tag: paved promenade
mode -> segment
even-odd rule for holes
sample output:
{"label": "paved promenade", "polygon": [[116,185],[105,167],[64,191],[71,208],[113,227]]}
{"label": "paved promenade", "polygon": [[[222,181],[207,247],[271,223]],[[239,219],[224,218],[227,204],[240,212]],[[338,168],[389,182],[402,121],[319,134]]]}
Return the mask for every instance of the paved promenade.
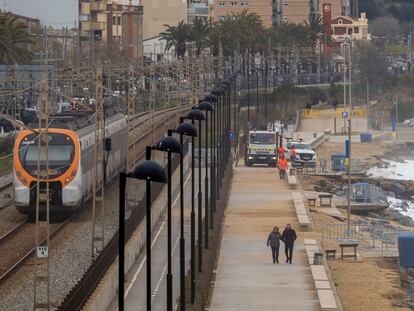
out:
{"label": "paved promenade", "polygon": [[[216,278],[210,311],[266,311],[283,310],[306,311],[320,310],[320,307],[303,244],[303,235],[299,230],[290,190],[286,181],[279,181],[276,168],[255,167],[249,168],[243,166],[236,168],[224,225],[224,233],[222,241]],[[279,264],[272,264],[270,249],[266,247],[266,239],[273,227],[277,225],[282,231],[286,223],[290,223],[297,232],[298,236],[294,251],[292,265],[285,264],[284,246],[283,242],[280,248]]]}

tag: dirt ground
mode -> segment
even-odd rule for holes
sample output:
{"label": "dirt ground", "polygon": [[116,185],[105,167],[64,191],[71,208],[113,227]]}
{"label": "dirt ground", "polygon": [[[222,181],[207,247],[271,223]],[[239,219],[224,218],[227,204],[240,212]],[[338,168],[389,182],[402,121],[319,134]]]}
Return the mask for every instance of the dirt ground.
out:
{"label": "dirt ground", "polygon": [[[337,244],[333,242],[325,241],[324,245],[325,249],[337,249],[337,257],[335,261],[332,260],[328,261],[334,283],[342,304],[344,311],[407,311],[412,310],[405,305],[405,290],[401,287],[398,260],[375,257],[367,257],[363,256],[356,261],[349,259],[343,261],[338,260],[339,248]],[[308,234],[316,238],[321,237],[321,233],[325,224],[338,224],[342,222],[324,214],[318,213],[316,208],[311,214],[314,224],[314,232]],[[352,221],[360,219],[360,216],[352,215]]]}
{"label": "dirt ground", "polygon": [[[338,260],[339,248],[335,242],[325,242],[324,249],[337,249],[337,260],[329,260],[329,266],[335,286],[342,303],[344,311],[407,311],[411,310],[405,302],[406,294],[400,283],[399,266],[398,260],[378,257],[369,257],[361,249],[359,253],[363,256],[356,261],[349,259],[344,261]],[[352,156],[361,162],[363,170],[381,163],[381,159],[399,159],[406,151],[407,145],[394,145],[390,143],[373,143],[369,144],[353,144]],[[301,176],[300,182],[303,190],[315,191],[319,188],[328,188],[338,183],[342,177]],[[324,225],[345,223],[319,212],[321,210],[316,208],[311,211],[314,226],[314,230],[308,234],[316,238],[321,238]],[[330,159],[331,154],[340,153],[344,148],[344,144],[327,142],[317,149],[318,158]],[[350,220],[354,221],[362,218],[362,216],[352,215]],[[346,211],[341,211],[344,215]],[[363,217],[367,220],[371,218]]]}
{"label": "dirt ground", "polygon": [[[353,159],[358,160],[365,166],[371,166],[379,163],[382,156],[383,156],[392,149],[394,149],[396,146],[391,143],[373,143],[361,144],[352,144],[352,148],[351,153]],[[345,153],[345,145],[342,143],[326,142],[320,146],[317,150],[317,155],[318,159],[326,159],[329,163],[332,154]]]}
{"label": "dirt ground", "polygon": [[378,258],[365,258],[361,261],[354,262],[352,261],[329,261],[330,270],[333,276],[334,282],[342,302],[345,311],[382,311],[401,310],[408,311],[412,309],[404,306],[404,301],[405,293],[400,284],[397,260]]}

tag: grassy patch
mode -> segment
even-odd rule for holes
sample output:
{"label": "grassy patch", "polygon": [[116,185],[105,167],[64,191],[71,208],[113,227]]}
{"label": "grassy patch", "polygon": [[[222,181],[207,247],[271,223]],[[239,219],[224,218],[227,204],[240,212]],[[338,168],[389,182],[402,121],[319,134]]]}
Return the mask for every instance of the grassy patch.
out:
{"label": "grassy patch", "polygon": [[388,54],[406,54],[407,52],[407,46],[404,44],[387,44],[384,48],[384,52]]}

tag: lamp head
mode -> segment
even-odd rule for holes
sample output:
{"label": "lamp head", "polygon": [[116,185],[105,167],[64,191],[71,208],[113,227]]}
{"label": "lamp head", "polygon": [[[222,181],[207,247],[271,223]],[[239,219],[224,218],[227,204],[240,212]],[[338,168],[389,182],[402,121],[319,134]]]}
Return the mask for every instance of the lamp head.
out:
{"label": "lamp head", "polygon": [[198,108],[199,110],[210,111],[210,112],[213,111],[213,107],[211,103],[207,101],[203,101],[199,104]]}
{"label": "lamp head", "polygon": [[189,119],[196,120],[200,121],[205,120],[205,117],[203,112],[198,109],[192,109],[188,112],[187,116]]}
{"label": "lamp head", "polygon": [[212,96],[221,96],[222,94],[222,92],[218,89],[220,88],[217,88],[212,91],[210,92],[214,95]]}
{"label": "lamp head", "polygon": [[218,88],[221,88],[225,90],[225,92],[227,92],[229,88],[228,85],[224,84],[225,83],[220,83],[218,86]]}
{"label": "lamp head", "polygon": [[166,183],[167,181],[166,175],[164,170],[162,166],[158,163],[152,160],[145,160],[138,164],[135,168],[132,173],[128,174],[128,178],[129,177],[141,180],[147,180],[153,182]]}
{"label": "lamp head", "polygon": [[196,129],[192,124],[188,123],[182,123],[177,127],[176,132],[177,133],[181,135],[184,135],[192,137],[198,137],[198,134]]}
{"label": "lamp head", "polygon": [[166,152],[169,152],[181,154],[182,150],[181,145],[177,139],[171,136],[166,136],[158,141],[154,146],[153,149]]}
{"label": "lamp head", "polygon": [[221,86],[220,86],[216,89],[221,92],[221,95],[224,95],[227,91],[227,89],[226,89]]}
{"label": "lamp head", "polygon": [[217,102],[217,98],[216,96],[212,94],[208,94],[204,99],[204,101],[213,102]]}
{"label": "lamp head", "polygon": [[230,85],[230,80],[227,78],[223,80],[219,83],[221,84],[225,84],[228,88]]}

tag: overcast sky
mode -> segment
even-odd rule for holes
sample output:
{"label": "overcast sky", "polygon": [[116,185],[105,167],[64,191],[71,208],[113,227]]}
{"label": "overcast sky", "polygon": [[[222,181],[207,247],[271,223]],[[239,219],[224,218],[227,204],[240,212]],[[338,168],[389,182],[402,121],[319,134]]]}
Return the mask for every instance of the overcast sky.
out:
{"label": "overcast sky", "polygon": [[[10,11],[19,14],[40,19],[43,24],[52,26],[57,28],[66,27],[73,27],[78,18],[78,0],[0,0],[0,9]],[[128,3],[128,0],[120,0],[120,2]],[[134,5],[139,1],[133,0]]]}

